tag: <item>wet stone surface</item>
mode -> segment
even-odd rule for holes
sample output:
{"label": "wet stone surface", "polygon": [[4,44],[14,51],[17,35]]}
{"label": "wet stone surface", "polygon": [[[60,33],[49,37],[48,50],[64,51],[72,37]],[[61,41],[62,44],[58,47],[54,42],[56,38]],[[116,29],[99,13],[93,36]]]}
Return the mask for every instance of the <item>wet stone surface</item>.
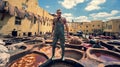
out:
{"label": "wet stone surface", "polygon": [[101,63],[99,62],[97,62],[97,61],[86,58],[86,59],[79,60],[80,63],[85,67],[99,67],[97,66]]}

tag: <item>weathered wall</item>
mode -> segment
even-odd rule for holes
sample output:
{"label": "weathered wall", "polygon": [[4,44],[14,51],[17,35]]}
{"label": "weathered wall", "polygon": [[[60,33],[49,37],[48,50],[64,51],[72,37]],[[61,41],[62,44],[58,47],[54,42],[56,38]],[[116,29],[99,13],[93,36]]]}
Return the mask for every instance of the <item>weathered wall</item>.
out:
{"label": "weathered wall", "polygon": [[[15,16],[12,16],[6,15],[3,21],[0,20],[0,33],[5,35],[10,34],[13,29],[16,28],[14,29],[18,30],[19,34],[21,34],[22,36],[23,32],[29,33],[27,32],[32,32],[34,35],[35,32],[38,33],[38,30],[43,33],[50,32],[51,32],[51,30],[52,26],[51,28],[52,21],[51,20],[47,21],[45,21],[45,24],[42,22],[34,24],[31,26],[31,21],[27,19],[28,18],[23,19],[21,23],[23,24],[19,25],[15,25]],[[50,19],[54,19],[53,18],[51,15],[50,16],[48,12],[43,9],[44,8],[39,7],[38,2],[38,0],[28,0],[28,2],[26,2],[27,7],[28,5],[27,11],[30,12],[31,12],[37,15],[41,15],[40,16],[45,18],[46,17]],[[8,1],[12,6],[16,6],[20,9],[22,9],[22,3],[25,3],[26,0],[8,0]],[[0,16],[1,18],[1,13]]]}

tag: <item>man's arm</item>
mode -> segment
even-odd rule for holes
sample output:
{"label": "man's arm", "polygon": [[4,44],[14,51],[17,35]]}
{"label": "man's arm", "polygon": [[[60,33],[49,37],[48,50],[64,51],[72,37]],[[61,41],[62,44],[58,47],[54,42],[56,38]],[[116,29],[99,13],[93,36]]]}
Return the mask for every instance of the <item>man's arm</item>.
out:
{"label": "man's arm", "polygon": [[52,35],[54,31],[55,22],[54,24],[54,20],[53,18],[52,29]]}
{"label": "man's arm", "polygon": [[54,25],[52,23],[52,34],[54,31]]}
{"label": "man's arm", "polygon": [[64,23],[66,28],[67,34],[68,37],[69,35],[69,30],[68,25],[66,19],[64,19]]}
{"label": "man's arm", "polygon": [[67,31],[67,35],[69,35],[69,29],[67,23],[65,23],[66,31]]}

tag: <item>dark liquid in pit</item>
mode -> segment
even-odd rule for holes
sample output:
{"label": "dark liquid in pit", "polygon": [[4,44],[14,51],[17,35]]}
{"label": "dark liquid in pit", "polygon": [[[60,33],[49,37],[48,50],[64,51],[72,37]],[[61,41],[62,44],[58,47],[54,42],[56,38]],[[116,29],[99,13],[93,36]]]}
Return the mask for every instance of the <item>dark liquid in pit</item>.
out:
{"label": "dark liquid in pit", "polygon": [[116,62],[120,62],[120,59],[114,56],[110,56],[110,55],[98,53],[94,53],[93,55],[98,58],[98,59],[103,60],[107,62],[112,62],[112,61]]}

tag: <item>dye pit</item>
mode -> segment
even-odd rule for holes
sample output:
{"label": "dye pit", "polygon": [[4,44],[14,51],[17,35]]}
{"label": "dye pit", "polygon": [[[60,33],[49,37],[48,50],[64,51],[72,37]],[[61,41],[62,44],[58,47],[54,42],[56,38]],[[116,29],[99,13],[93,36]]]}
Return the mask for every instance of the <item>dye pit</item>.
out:
{"label": "dye pit", "polygon": [[26,55],[19,59],[13,62],[9,67],[37,67],[43,63],[47,60],[45,57],[38,54],[33,53],[31,54]]}

